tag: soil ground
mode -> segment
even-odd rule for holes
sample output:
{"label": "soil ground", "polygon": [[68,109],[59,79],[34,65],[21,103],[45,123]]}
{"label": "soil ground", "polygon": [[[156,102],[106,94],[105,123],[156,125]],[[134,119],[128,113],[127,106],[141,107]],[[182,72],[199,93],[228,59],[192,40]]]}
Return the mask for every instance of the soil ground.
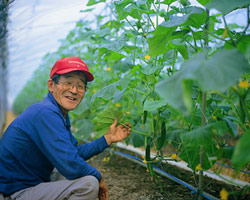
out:
{"label": "soil ground", "polygon": [[[105,152],[92,158],[89,163],[103,173],[107,185],[108,183],[110,200],[181,200],[190,200],[197,199],[197,195],[195,194],[188,188],[167,178],[158,176],[161,184],[161,188],[156,180],[152,178],[145,168],[127,159],[114,154],[110,154],[109,152]],[[231,185],[227,185],[226,183],[214,180],[204,176],[204,190],[211,195],[219,199],[220,199],[220,192],[224,187],[229,193],[228,200],[250,200],[250,194],[249,190],[244,195],[242,188],[235,187]],[[193,186],[198,185],[198,177],[194,177],[191,172],[169,165],[160,165],[162,166],[157,166],[166,172]],[[124,152],[139,157],[139,156],[132,152]],[[124,151],[123,149],[119,149],[119,151]]]}

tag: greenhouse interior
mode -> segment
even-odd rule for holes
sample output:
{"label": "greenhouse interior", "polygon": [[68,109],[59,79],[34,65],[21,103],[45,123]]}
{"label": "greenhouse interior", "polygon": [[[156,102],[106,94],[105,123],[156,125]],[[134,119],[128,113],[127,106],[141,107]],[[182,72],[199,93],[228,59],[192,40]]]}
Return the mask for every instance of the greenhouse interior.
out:
{"label": "greenhouse interior", "polygon": [[[250,199],[250,0],[93,0],[56,0],[52,2],[47,0],[0,0],[0,125],[0,200],[20,198],[30,200],[40,199],[49,200],[59,199],[162,200],[194,200],[198,199],[245,200]],[[92,177],[93,188],[89,187],[86,177]],[[82,192],[90,188],[90,193]]]}

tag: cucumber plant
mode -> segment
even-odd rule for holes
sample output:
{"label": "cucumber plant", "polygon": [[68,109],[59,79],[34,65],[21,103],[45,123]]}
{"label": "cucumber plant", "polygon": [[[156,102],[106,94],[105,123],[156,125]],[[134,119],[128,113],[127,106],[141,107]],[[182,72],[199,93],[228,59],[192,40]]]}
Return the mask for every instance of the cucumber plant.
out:
{"label": "cucumber plant", "polygon": [[[151,164],[157,160],[169,159],[162,154],[162,150],[170,143],[176,148],[176,154],[183,160],[187,162],[189,167],[195,171],[199,170],[199,191],[203,191],[203,171],[210,169],[217,160],[229,159],[238,171],[249,164],[250,116],[249,77],[250,71],[250,20],[249,1],[245,0],[232,1],[198,0],[199,6],[193,6],[189,0],[142,0],[138,1],[126,0],[106,2],[106,1],[89,0],[87,5],[91,8],[81,12],[92,13],[95,6],[100,3],[106,3],[106,11],[96,16],[95,22],[98,26],[91,28],[92,22],[80,20],[62,43],[58,50],[45,56],[43,64],[16,99],[14,109],[19,113],[32,102],[40,100],[46,95],[46,77],[49,77],[49,70],[56,59],[66,56],[79,56],[86,62],[95,77],[95,81],[89,85],[84,99],[77,109],[71,112],[72,124],[75,128],[75,136],[79,139],[87,139],[94,131],[97,137],[103,135],[111,123],[115,115],[119,115],[120,123],[128,121],[133,125],[133,131],[130,137],[126,139],[126,143],[136,147],[145,146],[145,158],[150,174],[155,177]],[[245,14],[246,24],[242,26],[228,20],[228,15],[238,10]],[[157,153],[155,158],[149,157],[153,148]],[[237,144],[231,144],[229,140],[237,140]],[[27,93],[30,99],[27,103]]]}

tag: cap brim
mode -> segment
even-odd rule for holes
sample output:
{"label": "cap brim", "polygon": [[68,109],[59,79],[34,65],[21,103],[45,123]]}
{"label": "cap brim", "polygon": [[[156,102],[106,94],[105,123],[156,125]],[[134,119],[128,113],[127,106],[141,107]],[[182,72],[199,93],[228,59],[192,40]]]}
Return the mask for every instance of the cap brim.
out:
{"label": "cap brim", "polygon": [[75,71],[82,71],[86,76],[88,82],[90,82],[94,80],[94,76],[89,72],[84,70],[80,70],[79,68],[67,68],[69,69],[65,69],[55,72],[58,74],[63,74]]}

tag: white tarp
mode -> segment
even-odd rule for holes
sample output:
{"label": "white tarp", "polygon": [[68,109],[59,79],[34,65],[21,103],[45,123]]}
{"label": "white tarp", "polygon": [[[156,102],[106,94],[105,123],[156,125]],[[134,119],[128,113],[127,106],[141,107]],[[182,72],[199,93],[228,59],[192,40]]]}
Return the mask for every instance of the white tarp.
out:
{"label": "white tarp", "polygon": [[[21,91],[27,81],[32,75],[34,71],[39,66],[42,58],[46,53],[56,51],[60,44],[59,39],[64,39],[70,31],[74,28],[77,21],[83,19],[91,20],[91,16],[79,11],[89,8],[86,5],[88,1],[80,0],[16,0],[9,5],[8,27],[7,25],[8,33],[7,39],[8,47],[8,80],[7,85],[8,89],[7,100],[10,109],[13,102],[18,93]],[[102,3],[97,6],[100,10],[104,4]]]}
{"label": "white tarp", "polygon": [[[58,39],[64,39],[70,31],[74,28],[77,21],[81,19],[88,20],[93,19],[94,14],[99,13],[106,4],[101,3],[94,5],[95,9],[92,16],[88,13],[80,12],[80,10],[84,10],[90,8],[86,6],[88,1],[80,0],[15,0],[9,7],[8,35],[7,40],[9,53],[7,66],[8,70],[8,88],[7,101],[10,109],[16,96],[21,90],[27,81],[32,75],[34,71],[39,66],[42,58],[46,53],[56,51],[60,44]],[[227,20],[231,20],[238,21],[240,26],[241,25],[245,26],[246,20],[242,18],[245,17],[245,13],[239,12],[227,16]],[[196,6],[199,5],[196,0],[191,0],[192,4]]]}

